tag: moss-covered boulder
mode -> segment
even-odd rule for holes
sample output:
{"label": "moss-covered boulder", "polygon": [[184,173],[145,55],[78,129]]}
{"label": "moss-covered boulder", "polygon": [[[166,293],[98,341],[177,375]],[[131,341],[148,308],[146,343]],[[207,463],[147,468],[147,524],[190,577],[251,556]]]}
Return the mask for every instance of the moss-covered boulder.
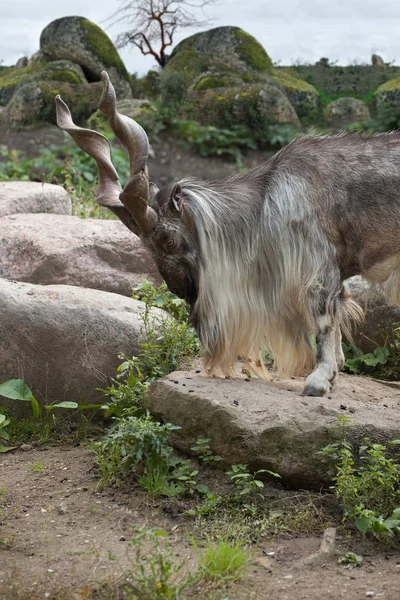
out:
{"label": "moss-covered boulder", "polygon": [[[188,103],[198,106],[199,100],[198,93],[210,90],[218,90],[230,88],[235,90],[234,95],[239,93],[237,88],[242,88],[245,96],[248,92],[247,85],[262,85],[264,90],[270,90],[270,106],[279,98],[275,106],[286,107],[284,111],[267,109],[268,114],[277,113],[278,122],[298,122],[297,117],[312,119],[318,109],[320,101],[319,95],[313,86],[287,73],[273,67],[271,60],[263,47],[256,39],[238,27],[219,27],[189,37],[176,46],[164,70],[165,73],[172,72],[185,74],[188,86]],[[288,108],[289,103],[295,109],[297,116],[293,117],[293,110]],[[287,101],[283,100],[279,91],[286,96]],[[217,91],[216,96],[222,96]],[[228,97],[233,97],[227,92]]]}
{"label": "moss-covered boulder", "polygon": [[366,121],[368,121],[371,117],[369,110],[365,103],[361,100],[356,98],[340,98],[333,101],[327,105],[324,111],[324,119],[330,124],[336,126],[343,126],[350,123],[356,123]]}
{"label": "moss-covered boulder", "polygon": [[74,84],[84,84],[88,82],[80,66],[67,60],[57,60],[46,64],[42,63],[33,64],[22,68],[15,68],[4,73],[0,72],[0,105],[7,105],[16,91],[21,87],[37,81],[56,81]]}
{"label": "moss-covered boulder", "polygon": [[272,72],[273,68],[271,60],[262,45],[252,36],[238,27],[225,26],[216,28],[190,36],[181,42],[175,47],[165,68],[166,71],[184,72],[190,80],[208,70],[216,70],[224,73],[231,72],[244,75],[250,71],[258,74]]}
{"label": "moss-covered boulder", "polygon": [[299,79],[292,75],[281,70],[275,69],[272,74],[268,75],[268,78],[272,84],[277,85],[286,95],[295,109],[297,114],[301,119],[312,120],[319,108],[320,101],[320,97],[316,89],[304,80]]}
{"label": "moss-covered boulder", "polygon": [[55,81],[35,81],[27,84],[19,88],[13,96],[7,108],[3,117],[9,127],[16,128],[23,126],[35,126],[45,123],[56,123],[55,104],[54,99],[57,94],[61,94],[62,98],[69,106],[73,113],[75,122],[79,124],[83,123],[95,110],[102,91],[102,83],[97,83],[76,85],[68,83]]}
{"label": "moss-covered boulder", "polygon": [[400,77],[398,78],[392,79],[381,85],[376,91],[374,97],[375,104],[378,115],[386,115],[392,113],[400,113]]}
{"label": "moss-covered boulder", "polygon": [[63,59],[72,61],[82,68],[88,81],[93,82],[100,81],[101,70],[107,70],[114,85],[119,98],[131,98],[130,78],[125,66],[110,38],[100,27],[87,19],[77,16],[59,18],[51,23],[43,30],[40,39],[40,50],[43,56],[51,61]]}
{"label": "moss-covered boulder", "polygon": [[234,125],[244,125],[250,129],[260,131],[264,127],[274,123],[299,125],[299,119],[293,107],[284,93],[276,87],[265,83],[243,85],[239,87],[210,89],[205,91],[195,92],[189,95],[185,104],[186,116],[202,123],[224,128],[228,128]]}

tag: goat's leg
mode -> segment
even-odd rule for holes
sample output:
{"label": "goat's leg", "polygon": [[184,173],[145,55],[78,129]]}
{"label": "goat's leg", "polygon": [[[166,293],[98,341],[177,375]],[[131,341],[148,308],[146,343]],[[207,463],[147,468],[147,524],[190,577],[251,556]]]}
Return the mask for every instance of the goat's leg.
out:
{"label": "goat's leg", "polygon": [[345,358],[342,347],[342,336],[339,322],[336,322],[335,331],[335,352],[336,356],[337,368],[338,372],[342,370],[345,362]]}
{"label": "goat's leg", "polygon": [[339,344],[341,340],[339,321],[333,317],[325,314],[317,317],[317,363],[315,369],[306,379],[303,395],[314,396],[322,396],[331,389],[338,370],[338,362],[342,362],[341,348],[339,349]]}

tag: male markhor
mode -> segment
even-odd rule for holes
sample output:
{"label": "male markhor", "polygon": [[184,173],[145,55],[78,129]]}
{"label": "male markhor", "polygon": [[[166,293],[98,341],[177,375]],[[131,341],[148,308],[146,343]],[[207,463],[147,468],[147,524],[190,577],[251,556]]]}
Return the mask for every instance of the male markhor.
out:
{"label": "male markhor", "polygon": [[263,349],[272,351],[279,374],[299,374],[316,363],[310,344],[310,333],[315,331],[317,342],[316,366],[305,381],[304,395],[320,396],[329,391],[344,361],[341,345],[341,330],[348,331],[349,317],[362,318],[362,310],[350,297],[344,280],[358,273],[374,284],[383,285],[388,301],[400,304],[400,132],[378,135],[346,134],[327,136],[306,135],[295,140],[262,165],[247,173],[216,182],[185,179],[160,190],[147,179],[148,138],[140,125],[117,112],[115,91],[104,71],[100,108],[107,116],[116,136],[128,150],[130,158],[130,178],[123,190],[110,156],[110,147],[106,138],[96,132],[74,126],[69,110],[60,97],[56,98],[58,125],[69,133],[80,147],[98,162],[99,182],[96,200],[113,211],[130,230],[137,234],[152,256],[169,289],[188,302],[191,310],[190,318],[198,332],[203,346],[206,367],[212,372],[230,373],[238,355],[267,377],[262,361]]}

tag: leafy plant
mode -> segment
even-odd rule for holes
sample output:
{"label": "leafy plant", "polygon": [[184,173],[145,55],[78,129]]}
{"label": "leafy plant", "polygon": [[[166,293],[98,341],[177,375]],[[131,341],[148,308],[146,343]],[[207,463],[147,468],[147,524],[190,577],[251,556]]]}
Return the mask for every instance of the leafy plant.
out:
{"label": "leafy plant", "polygon": [[135,557],[131,578],[134,584],[126,586],[126,593],[133,593],[133,598],[142,598],[148,600],[178,600],[182,597],[182,593],[190,584],[193,580],[193,575],[184,572],[182,563],[175,562],[172,551],[167,539],[167,532],[159,529],[138,528],[134,530],[135,535],[129,543],[129,547],[134,549]]}
{"label": "leafy plant", "polygon": [[343,348],[346,359],[344,367],[344,370],[358,375],[369,375],[383,379],[396,380],[400,380],[400,328],[396,328],[392,331],[386,332],[386,337],[384,346],[375,348],[373,352],[369,353],[363,353],[358,347],[348,344],[343,344]]}
{"label": "leafy plant", "polygon": [[196,446],[191,447],[191,450],[199,453],[199,458],[202,462],[207,463],[222,461],[224,459],[220,456],[214,455],[210,447],[211,438],[199,438],[196,442]]}
{"label": "leafy plant", "polygon": [[[322,449],[321,454],[329,457],[334,461],[336,473],[334,477],[334,490],[341,503],[345,519],[354,520],[355,525],[364,536],[369,531],[379,537],[391,537],[396,533],[400,533],[400,491],[398,487],[400,476],[400,462],[396,459],[388,456],[388,447],[365,439],[357,452],[350,442],[344,439]],[[400,440],[395,440],[388,443],[390,445],[400,444]]]}
{"label": "leafy plant", "polygon": [[231,466],[231,470],[226,473],[230,477],[230,481],[234,484],[237,496],[239,497],[248,496],[256,492],[259,492],[264,486],[264,482],[256,477],[262,473],[266,473],[276,478],[280,478],[280,475],[274,472],[264,469],[259,470],[254,473],[250,473],[249,469],[247,464],[237,464]]}
{"label": "leafy plant", "polygon": [[32,412],[34,419],[39,419],[41,415],[41,411],[40,406],[27,384],[21,379],[13,379],[0,384],[0,395],[10,399],[22,401],[26,402],[30,402],[31,406]]}
{"label": "leafy plant", "polygon": [[344,555],[340,557],[339,556],[338,563],[342,568],[346,569],[350,569],[354,568],[361,567],[362,563],[362,556],[352,552],[349,552]]}
{"label": "leafy plant", "polygon": [[3,442],[9,442],[10,438],[8,431],[6,429],[7,427],[10,423],[10,419],[6,417],[6,415],[0,413],[0,453],[2,452],[6,452],[10,450],[10,447],[6,446]]}

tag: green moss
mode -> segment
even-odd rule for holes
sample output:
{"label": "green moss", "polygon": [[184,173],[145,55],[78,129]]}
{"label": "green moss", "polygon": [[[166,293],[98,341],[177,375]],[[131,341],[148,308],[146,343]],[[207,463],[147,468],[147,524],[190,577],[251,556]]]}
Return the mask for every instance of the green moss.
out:
{"label": "green moss", "polygon": [[100,59],[106,68],[115,67],[120,76],[129,81],[129,75],[124,64],[111,40],[101,28],[87,19],[82,18],[80,24],[81,27],[84,33],[83,40],[90,51]]}
{"label": "green moss", "polygon": [[182,73],[188,76],[190,79],[206,70],[207,64],[205,60],[200,57],[199,53],[194,50],[188,49],[183,49],[171,56],[171,57],[167,64],[166,70],[169,72],[173,71]]}
{"label": "green moss", "polygon": [[51,80],[74,84],[81,84],[82,82],[78,75],[74,71],[70,70],[63,71],[51,73],[46,73],[46,80]]}
{"label": "green moss", "polygon": [[68,67],[68,61],[56,61],[53,63],[44,64],[40,63],[22,68],[9,71],[4,74],[0,73],[0,104],[7,104],[11,99],[13,95],[21,86],[34,81],[48,81],[52,80],[75,84],[82,84],[83,82],[77,73]]}
{"label": "green moss", "polygon": [[231,87],[237,83],[230,78],[219,75],[208,75],[203,77],[198,81],[194,87],[194,91],[204,91],[210,89],[222,87]]}
{"label": "green moss", "polygon": [[375,95],[384,92],[396,91],[400,90],[400,77],[398,78],[392,79],[388,81],[380,86],[378,88],[375,93]]}
{"label": "green moss", "polygon": [[14,95],[8,107],[8,111],[14,126],[27,126],[45,123],[55,123],[55,106],[54,99],[57,94],[61,95],[63,99],[70,107],[76,123],[80,124],[92,114],[96,108],[101,92],[102,85],[99,83],[79,85],[61,82],[47,81],[37,81],[28,83],[20,88]]}
{"label": "green moss", "polygon": [[299,79],[285,72],[275,70],[271,75],[271,79],[275,82],[281,85],[286,89],[290,90],[295,91],[299,90],[309,92],[315,94],[319,94],[316,90],[312,85],[301,79]]}
{"label": "green moss", "polygon": [[246,32],[240,29],[235,30],[235,36],[237,40],[237,50],[248,66],[257,71],[264,72],[271,72],[273,68],[272,61],[261,44],[252,36]]}

